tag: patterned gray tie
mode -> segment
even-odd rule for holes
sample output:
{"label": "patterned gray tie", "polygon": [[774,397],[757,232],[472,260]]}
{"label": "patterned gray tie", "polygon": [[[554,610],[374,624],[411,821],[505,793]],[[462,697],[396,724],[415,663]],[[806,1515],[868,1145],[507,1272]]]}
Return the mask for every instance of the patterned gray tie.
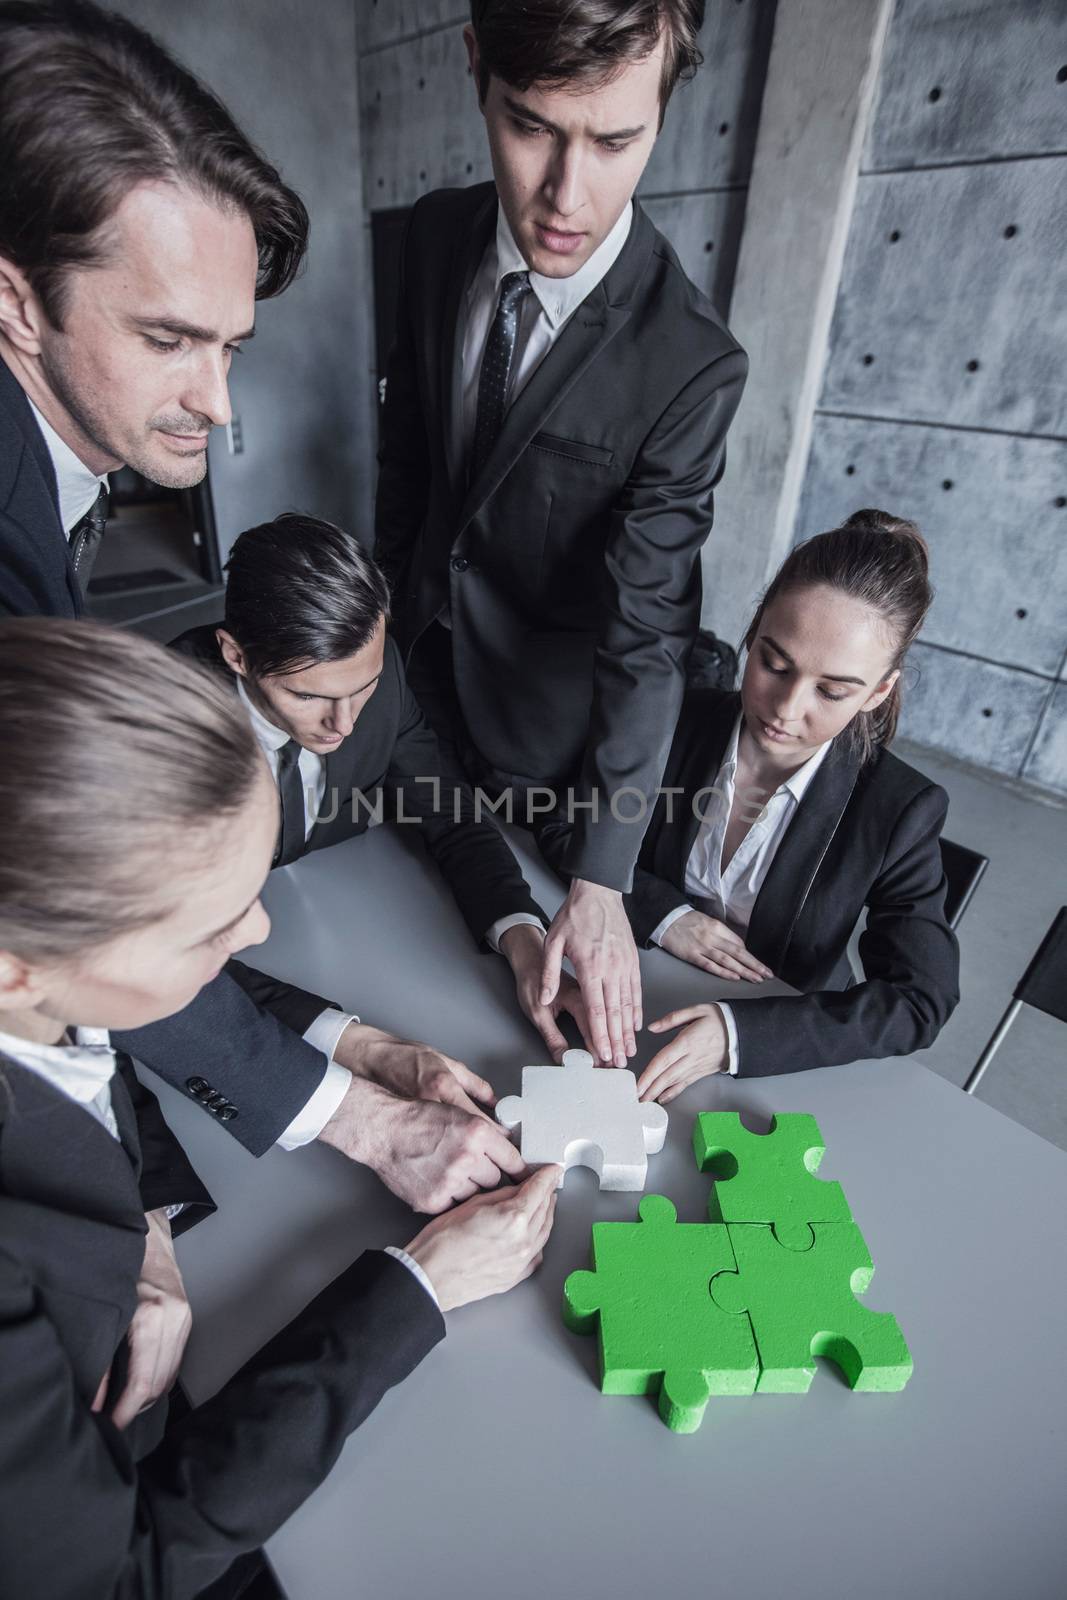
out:
{"label": "patterned gray tie", "polygon": [[479,381],[475,429],[471,457],[471,477],[476,477],[484,465],[499,435],[505,414],[522,300],[530,290],[529,272],[512,272],[503,277],[497,310],[486,342]]}
{"label": "patterned gray tie", "polygon": [[303,782],[298,763],[301,746],[291,738],[280,751],[277,778],[281,804],[280,824],[273,866],[289,865],[304,853],[306,824]]}

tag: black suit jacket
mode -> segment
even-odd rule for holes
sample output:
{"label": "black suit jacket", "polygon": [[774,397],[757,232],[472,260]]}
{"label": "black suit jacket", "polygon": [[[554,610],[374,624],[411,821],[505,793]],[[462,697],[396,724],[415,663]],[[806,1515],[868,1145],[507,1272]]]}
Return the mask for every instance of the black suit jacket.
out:
{"label": "black suit jacket", "polygon": [[[862,767],[843,737],[835,741],[797,809],[756,899],[744,943],[753,954],[802,995],[776,998],[728,997],[737,1026],[740,1075],[772,1074],[911,1052],[931,1045],[958,1002],[958,945],[944,915],[945,882],[939,843],[948,803],[945,791],[884,748]],[[664,776],[664,788],[677,787],[682,793],[659,800],[644,840],[627,908],[638,943],[647,945],[664,915],[692,901],[684,888],[685,868],[700,822],[699,792],[714,784],[740,708],[739,694],[707,689],[687,692]],[[855,984],[846,947],[864,909],[868,919],[858,944],[864,979]],[[559,836],[548,842],[549,853],[562,860],[564,841]]]}
{"label": "black suit jacket", "polygon": [[[253,1155],[270,1147],[317,1088],[326,1070],[326,1058],[285,1024],[286,1006],[271,1016],[225,971],[179,1014],[147,1028],[113,1035],[115,1044],[151,1066],[168,1082],[206,1106]],[[22,390],[5,364],[0,360],[0,614],[76,617],[83,612],[81,596],[60,518],[55,476],[47,446]]]}
{"label": "black suit jacket", "polygon": [[48,449],[24,392],[4,361],[0,358],[0,616],[51,615],[72,618],[83,614],[83,600],[60,518],[55,474]]}
{"label": "black suit jacket", "polygon": [[[144,1249],[144,1204],[135,1109],[118,1078],[111,1085],[121,1144],[74,1102],[18,1064],[0,1062],[0,1482],[0,1574],[4,1593],[25,1600],[178,1600],[198,1594],[240,1555],[261,1545],[325,1477],[346,1439],[394,1383],[401,1381],[444,1334],[441,1314],[404,1265],[377,1251],[362,1256],[206,1404],[164,1430],[165,1401],[144,1416],[160,1415],[148,1454],[144,1427],[118,1432],[107,1418],[89,1409],[101,1377],[125,1345]],[[191,1170],[173,1139],[165,1161],[179,1192],[189,1188]],[[148,1133],[157,1166],[164,1154],[161,1117]]]}
{"label": "black suit jacket", "polygon": [[609,797],[626,786],[651,797],[660,779],[682,695],[686,659],[698,628],[701,598],[700,551],[712,525],[713,487],[722,473],[725,435],[740,398],[748,361],[707,301],[686,278],[673,251],[636,202],[630,236],[609,273],[580,306],[508,411],[498,442],[473,483],[451,449],[460,397],[464,297],[496,225],[497,197],[492,184],[424,196],[412,213],[403,251],[396,344],[390,360],[382,421],[375,553],[393,585],[397,632],[407,652],[447,601],[458,697],[472,741],[491,769],[536,784],[577,784],[580,800],[599,792],[599,820],[580,810],[568,846],[570,872],[615,888],[628,889],[641,832],[612,817]]}
{"label": "black suit jacket", "polygon": [[[304,853],[324,848],[366,831],[372,817],[402,815],[410,832],[422,836],[447,881],[476,942],[482,942],[488,929],[501,918],[522,911],[546,921],[506,841],[490,818],[475,819],[474,796],[462,774],[448,765],[407,684],[399,650],[393,640],[387,638],[382,676],[350,735],[325,758],[325,790],[319,816],[308,837]],[[212,625],[190,630],[172,643],[174,649],[218,673],[235,689],[236,680],[223,661]]]}

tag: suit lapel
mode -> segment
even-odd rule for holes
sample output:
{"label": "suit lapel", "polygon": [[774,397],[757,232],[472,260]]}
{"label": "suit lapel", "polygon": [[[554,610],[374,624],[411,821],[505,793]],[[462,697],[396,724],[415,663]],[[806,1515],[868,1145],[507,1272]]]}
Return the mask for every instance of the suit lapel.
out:
{"label": "suit lapel", "polygon": [[475,215],[471,226],[455,243],[449,268],[441,335],[438,340],[440,404],[445,452],[453,496],[457,504],[462,500],[464,489],[464,462],[456,453],[456,442],[460,433],[460,413],[462,405],[462,333],[467,323],[463,313],[465,296],[492,237],[497,215],[496,191],[491,191]]}
{"label": "suit lapel", "polygon": [[745,941],[749,950],[778,974],[781,969],[796,922],[853,791],[859,771],[859,763],[840,737],[833,745],[806,792],[776,852],[770,868],[754,904]]}
{"label": "suit lapel", "polygon": [[[0,405],[11,417],[26,447],[19,473],[29,474],[33,482],[32,494],[25,491],[11,494],[5,509],[9,518],[21,528],[27,553],[36,551],[35,564],[45,558],[67,588],[75,617],[83,612],[84,604],[60,515],[58,489],[54,466],[47,445],[21,386],[4,361],[0,359]],[[26,498],[32,498],[34,506],[34,526],[28,525],[20,511]],[[47,521],[48,527],[37,524],[37,506],[49,508],[41,523]],[[42,548],[47,538],[50,546]]]}
{"label": "suit lapel", "polygon": [[740,710],[740,695],[735,692],[718,698],[709,724],[700,716],[696,717],[685,766],[677,781],[685,790],[685,810],[682,828],[674,830],[677,853],[669,863],[668,873],[672,881],[684,886],[686,869],[708,799],[706,793],[697,805],[702,790],[714,787]]}

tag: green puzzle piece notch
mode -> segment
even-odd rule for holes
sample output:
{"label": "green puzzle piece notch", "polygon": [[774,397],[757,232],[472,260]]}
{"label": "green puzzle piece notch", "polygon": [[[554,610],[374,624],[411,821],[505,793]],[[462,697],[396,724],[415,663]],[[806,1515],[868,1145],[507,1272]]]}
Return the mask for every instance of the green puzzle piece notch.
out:
{"label": "green puzzle piece notch", "polygon": [[764,1224],[772,1227],[779,1244],[796,1252],[812,1249],[811,1224],[852,1222],[851,1212],[841,1186],[816,1176],[825,1148],[817,1122],[811,1114],[789,1113],[775,1115],[768,1134],[755,1134],[744,1127],[737,1112],[699,1113],[694,1126],[693,1147],[699,1170],[713,1172],[717,1179],[709,1194],[708,1211],[711,1222]]}
{"label": "green puzzle piece notch", "polygon": [[859,1227],[850,1223],[813,1224],[814,1244],[808,1252],[784,1249],[767,1226],[750,1224],[730,1225],[728,1231],[738,1270],[715,1275],[710,1294],[719,1307],[750,1322],[760,1361],[758,1392],[787,1393],[806,1392],[814,1376],[816,1356],[830,1359],[838,1366],[852,1390],[887,1393],[903,1389],[912,1371],[912,1360],[896,1319],[889,1313],[874,1312],[854,1298],[868,1289],[874,1269]]}
{"label": "green puzzle piece notch", "polygon": [[564,1286],[563,1318],[570,1330],[584,1334],[598,1330],[602,1392],[606,1394],[659,1394],[660,1417],[677,1433],[697,1430],[710,1396],[752,1394],[760,1369],[748,1317],[736,1317],[716,1305],[709,1290],[713,1275],[737,1267],[726,1227],[720,1224],[679,1224],[675,1206],[663,1196],[647,1195],[640,1202],[638,1223],[594,1223],[592,1247],[594,1270],[571,1273]]}

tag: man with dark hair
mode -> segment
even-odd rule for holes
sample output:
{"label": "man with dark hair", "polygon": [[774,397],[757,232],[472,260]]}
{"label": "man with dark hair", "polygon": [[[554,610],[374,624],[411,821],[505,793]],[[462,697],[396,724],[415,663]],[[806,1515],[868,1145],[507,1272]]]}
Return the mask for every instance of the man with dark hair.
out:
{"label": "man with dark hair", "polygon": [[218,100],[135,24],[80,0],[4,0],[0,5],[0,482],[0,613],[79,616],[106,515],[106,474],[124,464],[164,487],[186,488],[202,480],[206,469],[208,432],[231,417],[226,378],[233,354],[253,333],[255,299],[279,294],[294,278],[305,252],[309,220],[302,202],[242,134]]}
{"label": "man with dark hair", "polygon": [[[285,514],[238,537],[228,562],[224,623],[188,630],[172,647],[225,677],[242,701],[281,793],[281,821],[275,867],[360,834],[387,815],[418,827],[477,943],[504,954],[513,970],[520,1005],[557,1061],[568,1046],[555,1021],[561,1008],[583,1021],[576,985],[568,977],[551,1008],[539,1004],[544,917],[495,823],[482,817],[463,775],[448,766],[407,685],[398,647],[386,634],[389,599],[385,578],[351,533],[312,516]],[[303,1119],[306,1134],[331,1143],[351,1118],[343,1101],[353,1070],[399,1095],[416,1095],[435,1077],[451,1103],[476,1113],[472,1099],[492,1104],[490,1087],[460,1064],[423,1045],[397,1039],[302,991],[231,962],[228,970],[248,993],[331,1057],[331,1065]],[[499,1143],[501,1130],[492,1127],[491,1144]]]}
{"label": "man with dark hair", "polygon": [[413,211],[403,249],[396,344],[388,368],[380,455],[376,554],[389,578],[412,686],[432,723],[451,736],[477,782],[527,799],[527,818],[553,802],[572,825],[561,868],[571,886],[546,940],[543,1000],[552,1000],[565,954],[574,962],[599,1057],[624,1066],[641,1023],[640,968],[622,904],[661,779],[701,613],[700,550],[711,528],[713,491],[723,469],[725,435],[743,388],[747,359],[633,197],[677,79],[696,70],[703,0],[472,0],[466,45],[490,144],[495,183],[425,196]]}

